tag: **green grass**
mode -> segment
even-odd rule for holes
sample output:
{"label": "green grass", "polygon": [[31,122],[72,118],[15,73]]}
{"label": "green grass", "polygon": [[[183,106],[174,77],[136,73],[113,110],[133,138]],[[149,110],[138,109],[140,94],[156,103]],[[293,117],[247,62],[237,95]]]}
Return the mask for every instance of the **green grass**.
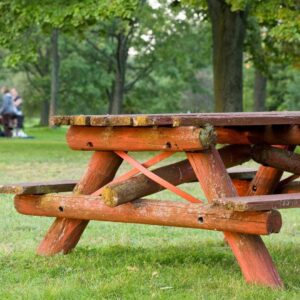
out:
{"label": "green grass", "polygon": [[[217,232],[141,225],[100,222],[91,222],[81,239],[79,245],[69,256],[40,257],[35,254],[35,249],[52,222],[50,218],[24,216],[17,213],[13,207],[12,197],[8,195],[0,195],[0,299],[219,299],[300,299],[300,233],[299,210],[282,210],[284,224],[281,233],[264,238],[281,275],[285,283],[285,290],[274,290],[245,284],[236,262],[230,250],[223,242],[222,234]],[[79,178],[90,157],[90,153],[72,151],[67,148],[64,137],[66,129],[31,128],[27,132],[37,138],[30,140],[0,139],[0,183],[8,183],[22,181],[35,181],[55,179],[72,179]],[[197,183],[183,187],[196,195],[200,193]],[[160,192],[159,197],[166,199],[176,199],[167,192]],[[151,154],[148,153],[133,154],[142,161]],[[121,171],[128,168],[125,164]]]}

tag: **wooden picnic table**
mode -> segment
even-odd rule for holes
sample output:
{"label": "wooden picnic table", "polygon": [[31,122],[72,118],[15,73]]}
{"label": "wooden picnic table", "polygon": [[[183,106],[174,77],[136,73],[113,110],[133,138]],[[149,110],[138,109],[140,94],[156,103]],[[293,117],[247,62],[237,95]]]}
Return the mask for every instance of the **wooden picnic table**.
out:
{"label": "wooden picnic table", "polygon": [[[42,183],[30,183],[1,186],[0,192],[16,194],[15,201],[16,210],[22,214],[57,217],[36,252],[41,255],[51,255],[59,253],[69,253],[76,245],[90,220],[96,220],[196,228],[223,231],[225,238],[237,260],[247,282],[280,288],[283,284],[267,249],[260,236],[279,232],[282,224],[281,215],[276,209],[300,207],[300,183],[296,180],[300,174],[300,155],[294,153],[295,146],[300,144],[300,112],[272,112],[268,113],[228,113],[194,114],[136,115],[102,115],[56,116],[51,119],[52,125],[70,125],[67,135],[67,143],[73,150],[93,151],[90,161],[80,181],[73,181]],[[182,190],[177,186],[181,184],[198,181],[207,199],[201,199]],[[184,201],[153,200],[143,198],[156,192],[167,189],[179,196]],[[177,152],[185,152],[187,159],[149,171],[152,166]],[[129,151],[159,151],[157,155],[143,163],[139,162],[130,155]],[[261,164],[258,170],[230,169],[251,159]],[[123,160],[133,166],[132,170],[116,178],[115,175]],[[281,180],[284,170],[293,174],[287,178]],[[216,149],[217,143],[225,146]]]}

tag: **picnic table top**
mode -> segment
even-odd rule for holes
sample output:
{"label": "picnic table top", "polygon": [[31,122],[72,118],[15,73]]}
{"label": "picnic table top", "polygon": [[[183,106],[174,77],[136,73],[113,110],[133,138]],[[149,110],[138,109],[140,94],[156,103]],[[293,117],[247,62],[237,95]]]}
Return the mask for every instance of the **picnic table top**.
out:
{"label": "picnic table top", "polygon": [[240,112],[236,113],[201,113],[179,114],[141,114],[107,115],[84,115],[62,116],[55,116],[51,118],[51,124],[56,125],[96,126],[132,126],[136,127],[155,126],[171,126],[175,127],[182,126],[200,126],[208,123],[217,126],[242,126],[287,125],[300,125],[300,111],[295,111],[293,112],[248,112],[244,113]]}

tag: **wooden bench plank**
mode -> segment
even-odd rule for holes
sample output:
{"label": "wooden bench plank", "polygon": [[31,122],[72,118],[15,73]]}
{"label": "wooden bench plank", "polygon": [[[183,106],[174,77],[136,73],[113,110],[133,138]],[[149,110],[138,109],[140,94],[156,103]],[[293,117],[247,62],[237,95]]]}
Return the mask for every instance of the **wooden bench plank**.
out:
{"label": "wooden bench plank", "polygon": [[18,195],[35,194],[37,195],[51,193],[65,192],[72,191],[78,181],[79,180],[59,180],[61,181],[56,180],[56,181],[43,182],[23,183],[19,183],[7,185],[0,185],[0,193],[5,194],[14,194]]}
{"label": "wooden bench plank", "polygon": [[227,171],[232,179],[247,180],[252,180],[256,174],[257,170],[256,168],[249,168],[237,167],[233,167],[228,169],[227,170]]}
{"label": "wooden bench plank", "polygon": [[214,204],[222,207],[228,209],[236,211],[262,211],[275,209],[294,208],[300,208],[300,193],[295,193],[293,194],[280,194],[256,196],[251,196],[228,198],[230,197],[221,198],[214,201]]}
{"label": "wooden bench plank", "polygon": [[300,112],[261,112],[243,113],[239,112],[237,113],[204,113],[182,114],[158,114],[136,115],[88,115],[66,116],[55,116],[51,118],[51,123],[54,125],[66,125],[89,126],[133,126],[137,127],[152,126],[171,126],[175,127],[182,126],[201,126],[207,123],[209,123],[215,126],[248,126],[267,125],[300,124]]}
{"label": "wooden bench plank", "polygon": [[[4,185],[0,185],[0,194],[10,194],[23,195],[30,194],[35,195],[51,193],[55,193],[72,191],[77,184],[78,180],[55,180],[57,181],[37,182],[33,182],[17,183]],[[247,180],[251,180],[257,171],[253,168],[238,168],[234,167],[227,170],[232,179]]]}

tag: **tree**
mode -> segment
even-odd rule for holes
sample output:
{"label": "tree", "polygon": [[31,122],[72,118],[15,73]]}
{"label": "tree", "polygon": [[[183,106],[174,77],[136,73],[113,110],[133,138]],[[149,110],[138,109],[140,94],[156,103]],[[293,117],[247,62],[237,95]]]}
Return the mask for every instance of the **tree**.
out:
{"label": "tree", "polygon": [[[72,32],[78,29],[82,30],[87,27],[98,22],[112,17],[124,19],[130,19],[131,13],[138,7],[138,0],[125,1],[117,0],[106,2],[101,2],[92,0],[80,1],[61,1],[59,4],[59,9],[57,9],[57,2],[47,1],[23,1],[15,0],[13,1],[2,1],[0,4],[0,9],[2,16],[0,23],[2,34],[0,38],[0,45],[1,45],[11,50],[12,55],[7,61],[14,65],[21,61],[28,60],[36,61],[37,48],[35,44],[28,42],[32,32],[36,26],[42,29],[44,33],[48,34],[52,33],[52,57],[53,61],[52,66],[52,84],[51,89],[52,93],[50,105],[50,110],[51,114],[55,113],[57,104],[58,84],[58,70],[59,66],[58,55],[58,30],[68,32]],[[21,38],[27,41],[24,44],[20,43]],[[26,44],[26,49],[21,47]],[[121,37],[120,42],[123,42]]]}
{"label": "tree", "polygon": [[57,111],[57,107],[59,92],[59,67],[60,63],[59,54],[58,44],[59,34],[59,29],[55,28],[54,28],[51,35],[51,60],[52,64],[51,69],[51,88],[50,109],[50,116],[56,115]]}
{"label": "tree", "polygon": [[241,110],[242,104],[242,84],[243,52],[247,15],[257,19],[259,25],[262,27],[264,23],[268,23],[268,35],[272,40],[275,47],[280,52],[273,52],[272,56],[285,56],[289,60],[292,52],[294,57],[299,56],[300,24],[299,17],[299,11],[300,7],[299,2],[290,0],[286,1],[280,0],[268,0],[264,1],[256,0],[207,0],[206,2],[201,0],[186,0],[182,3],[187,3],[195,7],[202,8],[204,16],[208,14],[212,23],[214,67],[214,88],[217,111],[226,110],[228,111]]}
{"label": "tree", "polygon": [[254,111],[266,110],[267,81],[272,82],[275,78],[274,70],[278,69],[274,65],[286,66],[296,64],[299,59],[300,40],[299,36],[300,32],[300,23],[297,17],[300,5],[293,1],[265,1],[259,4],[253,3],[252,14],[249,18],[248,25],[246,48],[255,67],[254,94]]}
{"label": "tree", "polygon": [[211,22],[212,22],[213,42],[213,56],[214,78],[215,104],[215,110],[220,112],[225,111],[242,111],[243,107],[243,101],[242,97],[243,93],[243,76],[242,72],[243,58],[243,47],[245,35],[247,13],[246,9],[233,12],[228,4],[222,0],[208,0],[208,10]]}

